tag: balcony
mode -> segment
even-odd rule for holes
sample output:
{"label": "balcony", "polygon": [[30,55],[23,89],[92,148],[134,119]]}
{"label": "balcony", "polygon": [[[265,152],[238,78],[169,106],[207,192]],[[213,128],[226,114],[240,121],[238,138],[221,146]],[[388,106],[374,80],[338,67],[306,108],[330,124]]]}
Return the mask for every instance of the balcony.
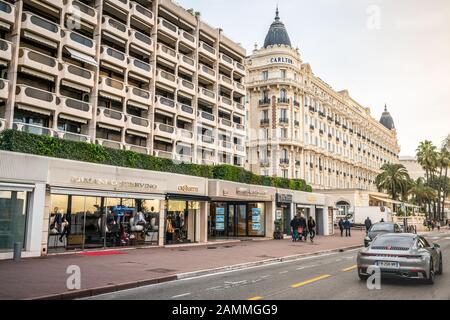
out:
{"label": "balcony", "polygon": [[178,115],[180,115],[186,117],[190,119],[194,119],[195,118],[194,111],[193,107],[184,104],[178,103],[177,106],[178,111]]}
{"label": "balcony", "polygon": [[61,101],[61,102],[59,106],[59,112],[80,118],[88,120],[92,120],[92,105],[88,103],[78,100],[66,97],[60,97]]}
{"label": "balcony", "polygon": [[109,3],[109,4],[118,9],[119,9],[125,13],[128,13],[130,8],[129,0],[105,0],[105,2]]}
{"label": "balcony", "polygon": [[300,126],[300,122],[297,120],[295,120],[294,123],[295,126],[298,127]]}
{"label": "balcony", "polygon": [[202,158],[200,163],[204,165],[214,165],[216,164],[215,160],[206,158]]}
{"label": "balcony", "polygon": [[195,94],[195,85],[191,82],[187,80],[181,78],[179,79],[178,80],[178,90],[189,94],[192,96],[196,95]]}
{"label": "balcony", "polygon": [[185,45],[191,48],[191,49],[195,49],[196,47],[196,38],[192,35],[189,33],[185,31],[180,29],[179,32],[179,40]]}
{"label": "balcony", "polygon": [[234,88],[235,92],[239,93],[240,95],[244,96],[246,95],[246,91],[245,86],[240,83],[236,81],[234,83]]}
{"label": "balcony", "polygon": [[233,123],[229,119],[223,118],[219,118],[219,127],[228,131],[230,131],[233,127]]}
{"label": "balcony", "polygon": [[290,103],[290,99],[289,99],[285,97],[283,98],[278,98],[277,100],[278,104],[288,104]]}
{"label": "balcony", "polygon": [[222,53],[220,53],[219,56],[219,61],[221,64],[226,66],[232,69],[234,68],[234,62],[232,58]]}
{"label": "balcony", "polygon": [[44,127],[36,125],[19,122],[14,122],[13,125],[13,129],[18,131],[25,132],[38,135],[42,135],[54,137],[56,136],[56,134],[55,130],[53,130],[47,127]]}
{"label": "balcony", "polygon": [[231,90],[234,88],[232,79],[224,75],[220,74],[219,77],[219,84]]}
{"label": "balcony", "polygon": [[49,5],[54,8],[58,8],[56,9],[61,10],[63,9],[63,2],[62,4],[60,0],[41,0],[38,2],[43,2],[44,4]]}
{"label": "balcony", "polygon": [[147,79],[148,80],[152,78],[152,66],[149,64],[143,61],[139,60],[135,58],[129,57],[128,60],[128,71],[134,73]]}
{"label": "balcony", "polygon": [[2,100],[6,100],[8,99],[9,91],[9,81],[4,79],[0,79],[0,99]]}
{"label": "balcony", "polygon": [[266,167],[270,166],[270,162],[269,159],[260,159],[260,166],[265,167]]}
{"label": "balcony", "polygon": [[234,123],[234,127],[236,131],[240,134],[245,134],[245,126],[239,123]]}
{"label": "balcony", "polygon": [[183,154],[175,154],[174,159],[174,160],[186,163],[192,163],[192,157],[191,155]]}
{"label": "balcony", "polygon": [[264,119],[260,119],[260,125],[268,125],[270,123],[270,119],[268,118],[262,118]]}
{"label": "balcony", "polygon": [[280,165],[289,165],[289,161],[290,163],[289,159],[285,158],[287,159],[281,158],[280,161]]}
{"label": "balcony", "polygon": [[127,58],[126,54],[122,52],[104,45],[102,45],[100,49],[100,58],[101,60],[120,68],[122,69],[126,68]]}
{"label": "balcony", "polygon": [[176,128],[170,125],[165,124],[161,123],[155,123],[154,126],[154,134],[159,136],[164,137],[169,139],[174,140],[177,138],[177,133]]}
{"label": "balcony", "polygon": [[93,72],[89,70],[73,65],[65,63],[62,63],[62,69],[60,74],[62,79],[66,79],[75,83],[92,88],[94,87],[94,83],[95,81]]}
{"label": "balcony", "polygon": [[173,88],[177,88],[177,83],[175,75],[172,74],[160,69],[158,69],[156,73],[156,81],[157,81],[166,85]]}
{"label": "balcony", "polygon": [[172,100],[161,96],[157,96],[156,99],[155,108],[157,108],[163,110],[167,110],[173,113],[175,113],[175,105],[176,107],[175,101]]}
{"label": "balcony", "polygon": [[11,25],[14,24],[15,20],[15,13],[16,7],[13,5],[4,1],[0,1],[0,20],[7,23]]}
{"label": "balcony", "polygon": [[[127,99],[129,102],[133,101],[144,106],[146,108],[147,108],[152,105],[152,101],[150,93],[148,90],[144,90],[136,87],[131,86],[127,86]],[[132,104],[134,103],[129,103]]]}
{"label": "balcony", "polygon": [[97,111],[97,122],[100,122],[112,125],[121,128],[125,127],[126,119],[127,118],[124,113],[110,109],[104,108],[98,108]]}
{"label": "balcony", "polygon": [[162,18],[158,18],[158,30],[175,39],[179,38],[178,37],[178,27],[170,22]]}
{"label": "balcony", "polygon": [[215,138],[213,136],[207,135],[198,135],[197,138],[199,145],[207,147],[212,147],[212,144],[213,146],[215,142]]}
{"label": "balcony", "polygon": [[219,96],[219,101],[220,105],[228,109],[232,110],[233,108],[233,101],[230,99],[224,96]]}
{"label": "balcony", "polygon": [[22,29],[25,33],[25,37],[31,38],[33,40],[37,42],[43,42],[46,44],[56,48],[58,43],[61,41],[61,36],[60,27],[56,24],[52,22],[29,12],[22,12]]}
{"label": "balcony", "polygon": [[211,81],[216,82],[216,72],[212,69],[208,67],[205,65],[200,64],[199,66],[199,70],[198,75],[203,77]]}
{"label": "balcony", "polygon": [[135,116],[128,115],[127,118],[127,128],[133,130],[149,134],[150,132],[150,123],[147,119]]}
{"label": "balcony", "polygon": [[200,53],[209,58],[215,61],[217,58],[216,54],[217,54],[215,49],[209,45],[203,42],[200,42],[199,50],[199,54]]}
{"label": "balcony", "polygon": [[150,149],[142,146],[130,144],[125,144],[124,147],[125,150],[127,150],[143,154],[149,155],[150,153]]}
{"label": "balcony", "polygon": [[58,61],[54,58],[40,53],[26,48],[20,48],[19,55],[18,64],[23,67],[30,68],[43,73],[56,77],[59,71],[58,68]]}
{"label": "balcony", "polygon": [[114,39],[119,38],[125,43],[128,39],[129,35],[127,26],[120,22],[108,16],[104,15],[102,19],[102,32],[108,32],[109,36],[110,34]]}
{"label": "balcony", "polygon": [[205,88],[199,87],[198,89],[199,95],[198,93],[198,97],[210,103],[215,104],[216,104],[216,94],[212,91],[209,90]]}
{"label": "balcony", "polygon": [[12,46],[10,42],[2,39],[0,39],[0,59],[8,62],[11,61],[12,55]]}
{"label": "balcony", "polygon": [[157,46],[157,55],[171,62],[176,62],[177,58],[176,57],[177,55],[175,50],[167,46],[160,43],[158,43]]}
{"label": "balcony", "polygon": [[16,103],[28,105],[49,110],[54,111],[56,110],[59,103],[59,98],[53,93],[24,85],[16,85]]}
{"label": "balcony", "polygon": [[264,99],[260,99],[258,103],[260,107],[261,106],[265,106],[270,104],[271,102],[272,101],[268,98],[262,98]]}
{"label": "balcony", "polygon": [[106,77],[100,75],[99,79],[99,83],[98,90],[104,92],[108,94],[111,94],[122,99],[122,98],[126,98],[126,90],[125,86],[123,82]]}
{"label": "balcony", "polygon": [[279,118],[279,123],[284,125],[289,124],[289,119],[287,118]]}
{"label": "balcony", "polygon": [[96,52],[95,51],[95,41],[89,38],[77,33],[72,31],[64,30],[64,32],[63,45],[74,49],[93,57],[95,57]]}
{"label": "balcony", "polygon": [[242,76],[246,76],[246,71],[244,65],[238,62],[235,62],[235,67],[234,71],[241,75]]}
{"label": "balcony", "polygon": [[195,60],[185,55],[181,54],[179,54],[178,57],[178,59],[180,66],[194,73],[196,70],[196,65]]}
{"label": "balcony", "polygon": [[236,144],[234,146],[234,152],[240,155],[246,156],[245,155],[245,147],[244,145]]}
{"label": "balcony", "polygon": [[147,53],[148,51],[153,52],[153,41],[151,37],[135,30],[130,29],[130,43],[135,46]]}
{"label": "balcony", "polygon": [[235,113],[236,112],[241,114],[245,114],[245,106],[242,104],[238,102],[234,102]]}
{"label": "balcony", "polygon": [[130,12],[132,16],[132,18],[137,18],[140,22],[145,24],[149,26],[153,26],[155,22],[154,16],[152,12],[148,9],[133,1],[132,3],[131,1],[131,7]]}
{"label": "balcony", "polygon": [[117,141],[110,140],[97,138],[95,141],[96,143],[97,144],[108,148],[120,150],[124,149],[124,145],[121,142]]}
{"label": "balcony", "polygon": [[212,114],[208,113],[204,111],[198,111],[198,121],[212,125],[215,125],[215,116]]}
{"label": "balcony", "polygon": [[219,138],[218,145],[219,150],[227,152],[227,151],[230,152],[232,150],[233,146],[232,142],[227,140],[220,140]]}
{"label": "balcony", "polygon": [[173,160],[174,157],[172,152],[161,150],[154,150],[153,153],[153,155],[157,157],[166,159]]}
{"label": "balcony", "polygon": [[85,22],[95,27],[98,23],[98,14],[97,10],[87,5],[80,1],[76,0],[68,0],[66,7],[67,13],[74,17],[75,18]]}

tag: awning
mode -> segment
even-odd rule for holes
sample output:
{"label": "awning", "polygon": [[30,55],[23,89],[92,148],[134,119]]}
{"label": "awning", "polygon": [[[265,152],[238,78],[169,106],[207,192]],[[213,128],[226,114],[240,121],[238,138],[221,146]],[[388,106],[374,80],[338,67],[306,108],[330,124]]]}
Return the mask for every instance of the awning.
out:
{"label": "awning", "polygon": [[97,67],[98,65],[98,64],[94,58],[86,54],[80,52],[71,48],[66,47],[64,48],[68,51],[72,58],[73,58],[79,61],[84,62]]}
{"label": "awning", "polygon": [[147,110],[149,109],[149,106],[132,100],[128,100],[127,102],[127,106],[128,105],[142,109]]}
{"label": "awning", "polygon": [[40,36],[36,34],[26,31],[24,31],[23,35],[24,37],[35,41],[39,43],[43,43],[48,46],[56,49],[58,46],[58,44],[56,42],[48,40],[49,39]]}
{"label": "awning", "polygon": [[174,114],[166,111],[164,111],[160,109],[156,108],[154,112],[156,115],[156,113],[172,118],[174,117]]}
{"label": "awning", "polygon": [[371,195],[370,196],[371,198],[384,202],[396,204],[401,204],[402,202],[394,200],[387,198],[378,197]]}
{"label": "awning", "polygon": [[116,127],[111,125],[100,123],[96,124],[101,128],[107,129],[115,131],[121,132],[121,128]]}
{"label": "awning", "polygon": [[75,122],[81,123],[83,124],[87,124],[88,121],[85,119],[80,118],[73,116],[62,113],[58,115],[60,116],[59,117],[63,119],[69,120]]}
{"label": "awning", "polygon": [[75,89],[85,92],[90,93],[91,91],[92,90],[88,87],[68,81],[63,79],[61,82],[62,85],[65,86]]}
{"label": "awning", "polygon": [[20,71],[23,73],[40,78],[50,81],[55,81],[55,77],[51,75],[46,74],[42,72],[38,71],[22,66],[20,66]]}
{"label": "awning", "polygon": [[134,130],[130,129],[127,129],[126,132],[133,135],[145,138],[148,138],[148,134]]}
{"label": "awning", "polygon": [[74,195],[81,196],[107,197],[114,198],[130,198],[134,199],[155,200],[165,200],[165,196],[160,194],[153,194],[130,192],[106,191],[102,190],[82,189],[73,188],[55,187],[51,187],[50,192],[53,194]]}
{"label": "awning", "polygon": [[17,184],[13,183],[0,183],[0,191],[10,191],[25,192],[23,191],[32,192],[34,189],[34,185]]}
{"label": "awning", "polygon": [[177,200],[196,201],[210,201],[211,199],[210,197],[206,196],[195,195],[191,195],[177,194],[169,193],[166,195],[166,199],[169,200]]}
{"label": "awning", "polygon": [[122,98],[105,92],[103,91],[99,91],[99,95],[103,97],[114,101],[121,102],[122,102]]}

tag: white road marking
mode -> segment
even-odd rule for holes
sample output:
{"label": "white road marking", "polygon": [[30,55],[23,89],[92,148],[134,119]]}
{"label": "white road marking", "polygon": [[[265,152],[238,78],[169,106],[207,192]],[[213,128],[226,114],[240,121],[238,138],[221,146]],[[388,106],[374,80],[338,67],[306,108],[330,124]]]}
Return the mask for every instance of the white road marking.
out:
{"label": "white road marking", "polygon": [[187,296],[192,294],[190,293],[183,293],[185,294],[176,295],[171,298],[177,298]]}
{"label": "white road marking", "polygon": [[265,275],[260,278],[267,278],[273,276],[271,275]]}
{"label": "white road marking", "polygon": [[342,261],[342,259],[337,259],[334,261],[338,262]]}
{"label": "white road marking", "polygon": [[289,272],[287,271],[283,271],[279,272],[279,274],[284,274]]}
{"label": "white road marking", "polygon": [[205,291],[207,291],[221,288],[221,286],[214,286],[216,287],[211,287],[206,289]]}

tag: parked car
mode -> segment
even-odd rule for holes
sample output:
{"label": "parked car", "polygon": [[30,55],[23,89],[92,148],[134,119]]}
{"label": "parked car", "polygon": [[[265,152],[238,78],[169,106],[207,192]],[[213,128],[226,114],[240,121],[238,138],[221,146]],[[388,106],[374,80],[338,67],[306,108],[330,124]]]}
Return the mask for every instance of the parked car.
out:
{"label": "parked car", "polygon": [[367,268],[371,266],[376,266],[380,268],[382,277],[398,277],[412,279],[424,279],[428,284],[433,284],[435,280],[435,275],[442,274],[443,270],[442,256],[441,247],[437,244],[429,244],[427,240],[423,237],[412,233],[386,233],[378,235],[370,245],[359,252],[357,258],[357,269],[358,275],[361,280],[365,280],[371,275],[367,272]]}
{"label": "parked car", "polygon": [[403,230],[399,225],[399,224],[392,222],[379,222],[381,223],[377,223],[373,224],[367,233],[366,238],[365,236],[364,243],[365,247],[368,247],[369,245],[374,239],[377,235],[385,233],[399,233],[403,232]]}

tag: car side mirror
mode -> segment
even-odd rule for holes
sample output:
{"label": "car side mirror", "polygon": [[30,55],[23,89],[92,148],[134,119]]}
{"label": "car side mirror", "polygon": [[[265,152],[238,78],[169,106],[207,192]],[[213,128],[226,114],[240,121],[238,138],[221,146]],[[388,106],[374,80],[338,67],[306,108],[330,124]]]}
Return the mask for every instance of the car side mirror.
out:
{"label": "car side mirror", "polygon": [[432,247],[435,248],[440,248],[440,245],[436,243],[433,243]]}

